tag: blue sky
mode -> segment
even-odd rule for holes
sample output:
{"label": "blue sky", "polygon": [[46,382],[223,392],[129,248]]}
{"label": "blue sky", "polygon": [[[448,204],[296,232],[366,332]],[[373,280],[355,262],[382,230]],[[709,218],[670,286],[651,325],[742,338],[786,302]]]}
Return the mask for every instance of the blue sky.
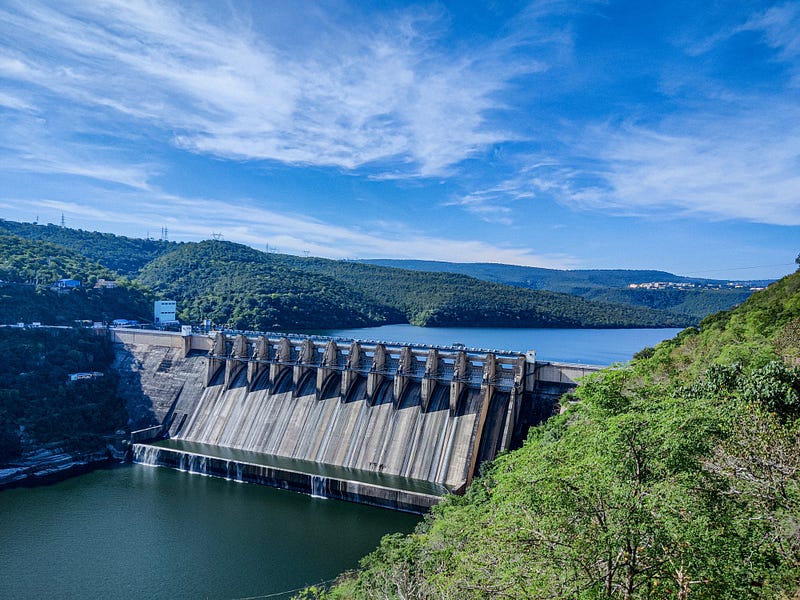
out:
{"label": "blue sky", "polygon": [[159,237],[164,226],[171,241],[201,240],[216,235],[264,249],[337,258],[412,258],[469,262],[487,261],[559,268],[655,268],[688,275],[737,279],[776,278],[793,271],[800,248],[800,2],[598,2],[571,0],[459,2],[156,2],[128,0],[46,2],[5,0],[0,9],[0,218],[59,223],[63,213],[67,226],[142,237]]}

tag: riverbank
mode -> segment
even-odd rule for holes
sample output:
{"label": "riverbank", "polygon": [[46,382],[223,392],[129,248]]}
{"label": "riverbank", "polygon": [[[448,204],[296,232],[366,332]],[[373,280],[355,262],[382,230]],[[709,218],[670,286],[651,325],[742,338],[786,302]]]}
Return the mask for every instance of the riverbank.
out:
{"label": "riverbank", "polygon": [[30,487],[49,484],[71,477],[126,461],[127,457],[127,449],[123,443],[123,437],[110,439],[105,448],[92,451],[68,452],[56,445],[34,449],[26,453],[18,460],[0,466],[0,490],[16,487]]}

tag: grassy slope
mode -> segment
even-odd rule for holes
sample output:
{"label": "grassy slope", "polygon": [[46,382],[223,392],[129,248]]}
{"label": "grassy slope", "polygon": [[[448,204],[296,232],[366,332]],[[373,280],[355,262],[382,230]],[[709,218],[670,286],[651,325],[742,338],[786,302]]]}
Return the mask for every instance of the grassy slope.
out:
{"label": "grassy slope", "polygon": [[306,597],[363,598],[784,598],[796,593],[800,579],[800,363],[800,274],[795,274],[754,295],[741,307],[708,319],[700,326],[643,353],[626,368],[601,372],[578,389],[581,402],[532,431],[524,447],[489,464],[464,497],[449,497],[409,536],[387,536],[377,551],[363,560],[360,572],[346,575],[332,591],[307,590]]}

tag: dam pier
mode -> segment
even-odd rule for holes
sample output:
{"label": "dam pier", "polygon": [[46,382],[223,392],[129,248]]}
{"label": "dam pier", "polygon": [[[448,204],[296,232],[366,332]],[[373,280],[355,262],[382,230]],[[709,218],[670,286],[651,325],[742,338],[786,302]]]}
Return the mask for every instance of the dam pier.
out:
{"label": "dam pier", "polygon": [[535,352],[520,353],[471,349],[455,346],[431,346],[279,334],[196,334],[112,328],[123,386],[136,391],[128,398],[146,412],[145,427],[132,435],[134,461],[288,489],[318,496],[343,499],[414,512],[424,512],[446,492],[462,493],[483,462],[521,443],[529,427],[556,413],[560,396],[576,386],[578,378],[600,367],[536,361]]}

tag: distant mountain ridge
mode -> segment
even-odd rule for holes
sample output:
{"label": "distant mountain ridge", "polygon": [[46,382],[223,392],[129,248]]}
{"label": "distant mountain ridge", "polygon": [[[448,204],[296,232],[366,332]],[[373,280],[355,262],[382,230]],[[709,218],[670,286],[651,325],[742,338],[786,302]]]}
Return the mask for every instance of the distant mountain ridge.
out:
{"label": "distant mountain ridge", "polygon": [[[566,292],[577,287],[606,287],[613,288],[652,282],[685,283],[711,285],[715,284],[722,285],[728,284],[732,280],[697,278],[682,276],[659,270],[611,269],[583,269],[565,270],[496,263],[456,263],[452,262],[404,259],[363,259],[358,262],[390,267],[433,272],[448,272],[464,274],[478,278],[533,289],[543,289]],[[738,282],[749,287],[764,287],[774,280],[749,280]]]}
{"label": "distant mountain ridge", "polygon": [[[686,277],[659,270],[625,270],[619,269],[599,270],[562,270],[492,263],[456,263],[435,261],[388,259],[367,259],[359,262],[382,266],[441,273],[446,272],[466,275],[487,281],[529,289],[544,290],[570,294],[593,300],[666,310],[673,313],[689,315],[698,321],[709,314],[728,309],[746,300],[755,288],[765,287],[773,280],[756,280],[736,282],[721,280]],[[665,283],[664,289],[631,288],[630,285]]]}

